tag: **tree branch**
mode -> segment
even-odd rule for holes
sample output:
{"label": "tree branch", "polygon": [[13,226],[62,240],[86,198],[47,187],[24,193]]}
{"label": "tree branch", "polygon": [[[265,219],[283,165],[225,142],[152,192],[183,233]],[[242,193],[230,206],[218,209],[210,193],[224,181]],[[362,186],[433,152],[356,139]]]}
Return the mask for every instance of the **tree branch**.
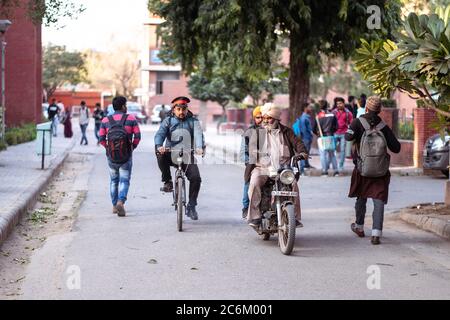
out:
{"label": "tree branch", "polygon": [[436,102],[432,97],[427,88],[424,86],[425,93],[427,94],[428,98],[432,101],[433,105],[428,105],[429,107],[430,108],[440,114],[446,117],[449,117],[450,119],[450,112],[447,112],[443,110],[441,110]]}

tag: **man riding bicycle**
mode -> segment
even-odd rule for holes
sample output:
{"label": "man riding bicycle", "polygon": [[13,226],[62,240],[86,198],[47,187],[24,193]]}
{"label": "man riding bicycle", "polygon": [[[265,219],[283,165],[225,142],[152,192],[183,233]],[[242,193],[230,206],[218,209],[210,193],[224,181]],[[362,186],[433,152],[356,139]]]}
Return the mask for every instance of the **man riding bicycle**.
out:
{"label": "man riding bicycle", "polygon": [[199,170],[192,152],[198,155],[203,155],[205,146],[202,128],[199,122],[188,109],[189,98],[183,96],[175,98],[172,102],[172,109],[161,123],[159,129],[155,135],[155,146],[158,165],[162,173],[162,181],[164,184],[161,190],[165,192],[173,192],[173,184],[169,166],[175,166],[176,159],[179,155],[179,151],[183,150],[183,163],[182,168],[185,172],[186,176],[190,183],[189,188],[189,202],[186,209],[186,215],[193,220],[198,220],[198,214],[196,210],[197,200],[201,184],[201,179]]}

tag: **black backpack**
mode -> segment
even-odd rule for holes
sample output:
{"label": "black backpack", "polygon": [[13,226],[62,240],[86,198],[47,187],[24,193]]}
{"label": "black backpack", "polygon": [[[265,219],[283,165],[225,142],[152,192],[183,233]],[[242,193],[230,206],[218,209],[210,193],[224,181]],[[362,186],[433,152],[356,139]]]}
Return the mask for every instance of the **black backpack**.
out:
{"label": "black backpack", "polygon": [[124,114],[119,122],[114,120],[113,116],[108,117],[110,125],[107,135],[107,145],[106,149],[108,158],[114,163],[122,164],[127,162],[130,158],[132,154],[132,149],[131,142],[125,129],[125,123],[128,115]]}

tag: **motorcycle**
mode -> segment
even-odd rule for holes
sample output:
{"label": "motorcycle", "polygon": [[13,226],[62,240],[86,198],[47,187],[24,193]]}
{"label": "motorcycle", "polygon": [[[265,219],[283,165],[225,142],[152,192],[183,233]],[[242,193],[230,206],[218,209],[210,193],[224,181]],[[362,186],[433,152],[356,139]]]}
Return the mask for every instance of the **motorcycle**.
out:
{"label": "motorcycle", "polygon": [[[260,210],[262,214],[262,221],[260,226],[256,229],[257,233],[261,235],[264,240],[269,240],[271,235],[278,234],[278,241],[281,252],[286,255],[290,255],[294,247],[297,224],[296,223],[294,205],[298,192],[293,191],[293,184],[298,182],[300,174],[300,169],[298,164],[298,160],[305,159],[304,155],[291,157],[290,165],[280,167],[279,169],[269,168],[269,178],[261,191],[261,197]],[[295,167],[298,172],[293,172]]]}

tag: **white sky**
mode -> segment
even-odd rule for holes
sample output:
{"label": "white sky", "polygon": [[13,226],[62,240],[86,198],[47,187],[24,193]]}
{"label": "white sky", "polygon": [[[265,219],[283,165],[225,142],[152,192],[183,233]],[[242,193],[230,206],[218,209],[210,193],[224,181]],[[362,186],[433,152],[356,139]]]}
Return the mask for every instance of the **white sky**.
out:
{"label": "white sky", "polygon": [[54,27],[42,27],[43,46],[50,42],[59,45],[66,45],[69,50],[96,49],[102,51],[109,51],[109,49],[119,44],[129,44],[137,48],[141,49],[144,33],[144,22],[148,19],[147,0],[72,0],[77,4],[83,4],[86,10],[78,16],[78,19],[74,20],[67,19],[63,20],[65,27],[59,30]]}

